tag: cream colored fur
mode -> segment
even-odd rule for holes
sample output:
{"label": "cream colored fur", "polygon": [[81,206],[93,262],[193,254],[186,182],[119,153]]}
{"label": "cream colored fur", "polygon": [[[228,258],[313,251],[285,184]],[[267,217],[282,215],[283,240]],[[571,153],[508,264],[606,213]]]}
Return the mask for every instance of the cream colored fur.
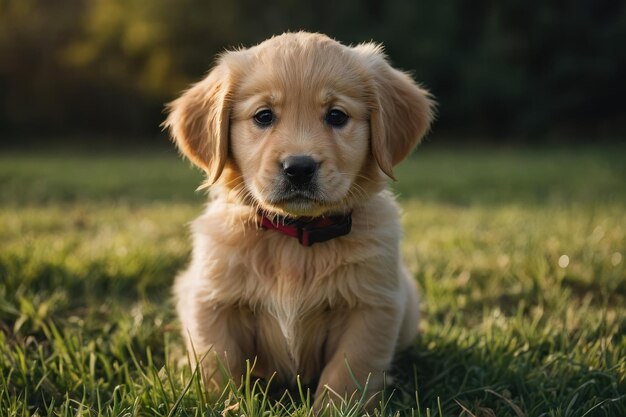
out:
{"label": "cream colored fur", "polygon": [[[236,380],[245,372],[245,360],[256,360],[255,375],[293,386],[298,375],[304,383],[318,382],[315,395],[318,408],[325,400],[326,387],[341,395],[353,393],[356,388],[345,361],[361,385],[370,375],[369,391],[379,391],[397,349],[407,346],[417,333],[418,299],[414,283],[402,263],[398,247],[401,234],[397,204],[385,187],[394,165],[408,155],[428,129],[432,116],[430,95],[405,74],[390,67],[378,45],[344,46],[322,34],[286,33],[251,48],[224,53],[208,76],[169,105],[170,113],[166,122],[180,150],[207,173],[211,199],[204,214],[192,224],[194,243],[190,266],[177,277],[174,291],[183,332],[189,352],[204,358],[203,369],[207,378],[220,384],[216,361],[222,361]],[[352,212],[353,225],[351,234],[309,247],[301,246],[298,241],[275,231],[259,230],[256,219],[259,210],[269,215],[314,216]],[[280,161],[287,156],[305,154],[321,162],[317,178],[318,200],[310,202],[281,201],[275,196],[281,173]],[[339,129],[328,125],[323,116],[333,107],[349,115],[348,123]],[[269,107],[277,117],[271,128],[261,128],[252,121],[255,113]]]}

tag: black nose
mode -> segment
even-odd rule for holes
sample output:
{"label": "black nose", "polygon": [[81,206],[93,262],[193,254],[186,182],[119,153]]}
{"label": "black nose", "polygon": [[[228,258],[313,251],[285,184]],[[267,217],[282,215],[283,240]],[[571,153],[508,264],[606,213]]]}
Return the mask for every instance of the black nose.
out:
{"label": "black nose", "polygon": [[283,172],[290,182],[295,185],[305,185],[311,182],[318,168],[318,164],[314,159],[309,156],[303,155],[296,156],[290,156],[284,159],[282,163]]}

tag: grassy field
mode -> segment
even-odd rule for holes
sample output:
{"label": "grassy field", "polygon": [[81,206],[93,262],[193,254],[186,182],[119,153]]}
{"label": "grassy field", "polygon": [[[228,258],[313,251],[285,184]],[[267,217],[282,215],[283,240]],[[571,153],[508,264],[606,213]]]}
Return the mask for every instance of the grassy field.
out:
{"label": "grassy field", "polygon": [[[626,148],[596,148],[528,150],[439,149],[426,146],[398,169],[399,182],[394,185],[404,209],[405,237],[402,250],[423,294],[422,332],[412,348],[400,356],[380,412],[384,415],[431,416],[542,416],[551,417],[626,416],[626,153]],[[193,191],[202,178],[172,151],[84,152],[0,152],[0,416],[233,416],[310,415],[306,398],[268,399],[263,386],[250,382],[225,388],[223,394],[206,395],[196,374],[185,363],[169,290],[176,271],[184,265],[191,249],[186,224],[201,212],[205,196]],[[331,413],[358,416],[358,408],[345,403]]]}

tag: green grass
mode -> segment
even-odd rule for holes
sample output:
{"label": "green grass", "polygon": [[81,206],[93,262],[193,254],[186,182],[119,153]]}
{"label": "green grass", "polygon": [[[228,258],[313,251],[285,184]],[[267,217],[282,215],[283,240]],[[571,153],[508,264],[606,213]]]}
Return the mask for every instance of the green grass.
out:
{"label": "green grass", "polygon": [[[626,416],[626,160],[624,147],[532,150],[439,149],[426,146],[397,170],[399,182],[394,184],[404,209],[404,255],[423,293],[422,333],[411,349],[401,355],[386,393],[382,415],[433,416]],[[221,395],[204,393],[201,379],[185,363],[169,290],[176,271],[184,265],[191,249],[186,224],[201,212],[204,196],[193,191],[202,178],[173,152],[135,150],[122,154],[0,152],[0,416],[81,416],[310,415],[305,393],[275,401],[265,394],[264,387],[252,382],[226,387]],[[358,415],[359,410],[346,403],[333,414]]]}

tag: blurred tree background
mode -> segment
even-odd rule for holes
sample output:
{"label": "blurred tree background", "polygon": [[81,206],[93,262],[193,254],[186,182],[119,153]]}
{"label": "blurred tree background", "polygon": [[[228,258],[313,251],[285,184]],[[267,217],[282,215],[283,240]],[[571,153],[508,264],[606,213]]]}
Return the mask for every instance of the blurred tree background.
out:
{"label": "blurred tree background", "polygon": [[432,91],[440,103],[436,132],[454,137],[492,139],[522,142],[620,140],[626,136],[626,3],[615,0],[525,1],[463,0],[363,0],[302,2],[294,0],[259,2],[243,0],[0,0],[0,133],[3,138],[56,137],[85,133],[149,139],[159,132],[164,103],[176,97],[188,84],[200,78],[212,65],[215,54],[227,48],[252,45],[287,30],[321,31],[347,44],[371,40],[383,43],[394,65],[414,73],[415,77]]}

